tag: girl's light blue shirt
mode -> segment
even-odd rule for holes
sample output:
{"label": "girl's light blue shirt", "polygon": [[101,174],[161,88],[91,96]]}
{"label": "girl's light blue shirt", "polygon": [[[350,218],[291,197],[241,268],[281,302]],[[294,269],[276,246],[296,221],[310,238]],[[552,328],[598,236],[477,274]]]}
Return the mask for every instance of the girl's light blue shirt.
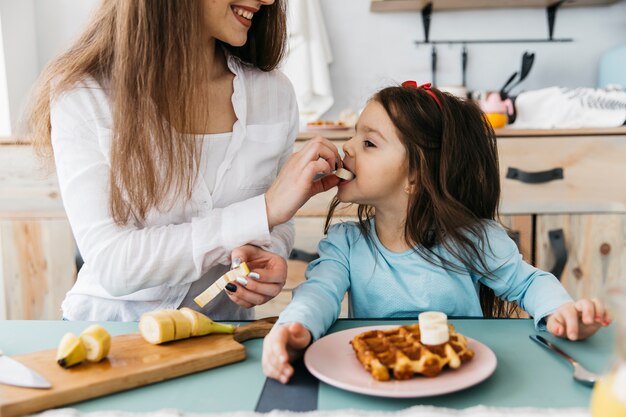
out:
{"label": "girl's light blue shirt", "polygon": [[[466,269],[453,271],[431,263],[414,250],[398,253],[387,250],[379,241],[375,231],[374,220],[371,220],[371,240],[365,239],[356,222],[347,222],[332,226],[327,237],[320,242],[318,248],[320,258],[310,263],[305,273],[306,281],[296,288],[291,302],[280,315],[278,324],[301,322],[311,333],[314,340],[324,335],[340,314],[341,302],[347,291],[349,295],[349,316],[355,318],[412,317],[416,319],[419,313],[425,311],[441,311],[451,316],[483,316],[478,296],[479,282],[493,288],[496,295],[508,301],[514,301],[534,318],[535,325],[539,330],[545,326],[543,319],[564,303],[572,300],[560,282],[551,274],[538,269],[524,262],[515,243],[496,221],[484,222],[485,246],[483,250],[488,269],[493,272],[491,277],[480,276]],[[434,252],[456,265],[460,265],[443,246],[435,246]]]}

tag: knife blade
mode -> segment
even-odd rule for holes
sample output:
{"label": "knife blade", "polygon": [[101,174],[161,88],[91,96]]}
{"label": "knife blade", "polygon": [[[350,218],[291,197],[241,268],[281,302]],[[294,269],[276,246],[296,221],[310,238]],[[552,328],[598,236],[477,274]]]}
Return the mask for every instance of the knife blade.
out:
{"label": "knife blade", "polygon": [[43,389],[48,389],[53,386],[44,378],[36,372],[19,362],[7,356],[0,350],[0,383],[16,386]]}

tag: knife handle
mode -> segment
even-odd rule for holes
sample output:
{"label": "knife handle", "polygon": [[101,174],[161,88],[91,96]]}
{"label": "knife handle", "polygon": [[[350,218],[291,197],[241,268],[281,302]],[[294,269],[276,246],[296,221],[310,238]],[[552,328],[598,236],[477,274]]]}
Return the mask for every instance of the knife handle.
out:
{"label": "knife handle", "polygon": [[249,324],[239,327],[237,327],[233,335],[234,339],[238,342],[243,342],[247,340],[258,338],[262,338],[266,336],[269,332],[279,317],[269,317],[263,319],[257,320]]}

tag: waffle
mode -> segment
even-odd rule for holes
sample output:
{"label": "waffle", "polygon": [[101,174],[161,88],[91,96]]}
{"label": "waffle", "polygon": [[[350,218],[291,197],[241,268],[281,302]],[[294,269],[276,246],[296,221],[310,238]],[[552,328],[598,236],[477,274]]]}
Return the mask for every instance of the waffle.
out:
{"label": "waffle", "polygon": [[413,378],[417,373],[429,377],[434,377],[440,374],[446,365],[453,369],[459,368],[461,364],[473,358],[474,352],[468,348],[466,337],[456,332],[453,325],[448,324],[449,332],[449,341],[443,344],[430,346],[421,343],[419,323],[386,330],[373,330],[362,333],[354,337],[351,343],[358,359],[364,367],[378,381],[388,381],[392,377],[398,380],[405,380]]}

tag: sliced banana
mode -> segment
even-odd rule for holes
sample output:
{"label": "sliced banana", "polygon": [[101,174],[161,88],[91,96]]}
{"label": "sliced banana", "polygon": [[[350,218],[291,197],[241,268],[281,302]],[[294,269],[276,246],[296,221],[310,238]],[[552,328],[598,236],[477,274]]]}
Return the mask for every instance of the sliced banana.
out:
{"label": "sliced banana", "polygon": [[447,325],[447,316],[445,313],[436,311],[429,311],[418,314],[418,321],[421,329],[422,325],[427,325],[440,324]]}
{"label": "sliced banana", "polygon": [[79,364],[85,360],[87,355],[85,346],[79,337],[72,333],[66,333],[61,340],[57,350],[57,357],[56,355],[57,362],[61,367],[66,368]]}
{"label": "sliced banana", "polygon": [[335,175],[340,178],[348,181],[354,179],[355,175],[350,171],[346,169],[342,168],[338,168],[335,172]]}
{"label": "sliced banana", "polygon": [[86,360],[94,362],[99,362],[108,355],[111,345],[111,336],[102,326],[95,324],[85,329],[80,335],[80,338],[86,350]]}
{"label": "sliced banana", "polygon": [[220,292],[224,290],[225,286],[229,283],[236,280],[238,276],[246,276],[251,272],[245,261],[243,262],[237,267],[227,272],[219,278],[203,292],[193,299],[198,306],[203,307],[216,297]]}
{"label": "sliced banana", "polygon": [[443,344],[449,342],[449,329],[447,325],[438,323],[439,324],[430,324],[424,325],[420,324],[420,340],[422,344],[431,346]]}
{"label": "sliced banana", "polygon": [[213,333],[226,333],[231,334],[235,331],[235,326],[215,322],[205,315],[201,313],[186,307],[184,307],[179,310],[188,319],[191,324],[191,336],[202,336]]}
{"label": "sliced banana", "polygon": [[174,322],[174,340],[185,339],[191,337],[192,325],[191,323],[183,313],[178,310],[172,309],[170,310],[164,310],[165,313],[170,315],[170,316]]}
{"label": "sliced banana", "polygon": [[156,311],[154,312],[145,313],[140,317],[139,326],[139,331],[143,338],[148,342],[154,344],[160,344],[174,340],[175,336],[175,328],[174,321],[169,314],[162,311]]}

